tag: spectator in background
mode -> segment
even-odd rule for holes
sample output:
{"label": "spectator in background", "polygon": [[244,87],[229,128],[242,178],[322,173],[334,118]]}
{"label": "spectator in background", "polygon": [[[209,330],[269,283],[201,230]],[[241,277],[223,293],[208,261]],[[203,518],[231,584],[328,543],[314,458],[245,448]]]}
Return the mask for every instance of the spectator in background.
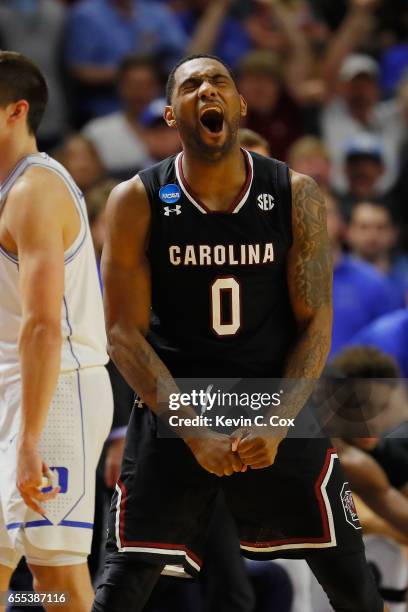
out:
{"label": "spectator in background", "polygon": [[[406,545],[408,534],[408,500],[402,489],[408,480],[408,472],[403,473],[406,462],[387,461],[390,453],[386,453],[387,469],[383,471],[384,452],[370,454],[378,444],[378,435],[406,418],[407,406],[399,381],[400,373],[397,365],[393,359],[373,347],[361,346],[344,349],[333,361],[332,367],[335,377],[327,380],[327,397],[334,398],[325,403],[325,412],[344,415],[332,429],[334,436],[333,443],[337,450],[346,477],[356,498],[357,511],[363,528],[366,557],[374,571],[378,587],[391,612],[405,612],[404,602],[408,584],[408,564],[401,544]],[[329,602],[318,585],[314,592],[314,611],[329,610]],[[389,439],[389,450],[406,455],[406,441]],[[360,437],[362,424],[367,425],[367,432],[372,437]]]}
{"label": "spectator in background", "polygon": [[141,53],[160,56],[167,69],[180,58],[185,50],[187,39],[174,16],[166,6],[153,1],[145,2],[141,0],[81,0],[70,9],[66,33],[65,57],[70,72],[78,87],[80,120],[84,121],[91,118],[115,112],[119,106],[114,87],[119,64],[129,53]]}
{"label": "spectator in background", "polygon": [[322,111],[322,128],[323,138],[330,153],[333,165],[332,183],[335,190],[342,194],[347,191],[347,182],[344,172],[344,156],[347,148],[347,144],[358,132],[369,132],[380,139],[384,154],[385,170],[377,186],[380,193],[384,193],[394,185],[398,172],[397,151],[401,136],[401,118],[395,101],[380,102],[379,69],[377,62],[369,56],[361,54],[352,54],[344,61],[340,69],[338,87],[338,94]]}
{"label": "spectator in background", "polygon": [[105,209],[108,198],[112,190],[117,186],[118,182],[113,179],[108,178],[102,180],[92,187],[86,192],[86,203],[91,233],[95,252],[100,282],[101,282],[100,267],[100,262],[103,246],[105,239],[105,230],[106,216]]}
{"label": "spectator in background", "polygon": [[369,133],[361,133],[356,135],[345,144],[344,157],[344,169],[347,185],[347,189],[337,195],[343,215],[349,217],[353,207],[356,203],[366,200],[376,199],[382,196],[383,201],[387,201],[391,203],[390,199],[383,192],[380,186],[381,180],[386,170],[385,167],[384,152],[382,147],[381,140]]}
{"label": "spectator in background", "polygon": [[81,135],[74,134],[66,139],[61,146],[55,153],[54,156],[68,171],[74,179],[79,188],[85,193],[91,188],[106,177],[106,171],[96,149],[92,143]]}
{"label": "spectator in background", "polygon": [[65,9],[60,3],[53,0],[1,0],[0,5],[0,39],[2,48],[22,53],[36,63],[46,77],[49,91],[49,100],[43,120],[39,130],[39,149],[48,151],[53,147],[58,144],[62,137],[67,124],[67,109],[61,69],[61,48],[65,15]]}
{"label": "spectator in background", "polygon": [[266,140],[261,136],[255,132],[246,128],[241,128],[238,133],[239,140],[242,147],[248,150],[259,154],[268,157],[270,156],[269,146]]}
{"label": "spectator in background", "polygon": [[331,354],[331,358],[344,347],[358,331],[382,315],[397,309],[401,306],[401,301],[395,299],[394,293],[390,288],[389,281],[372,266],[366,263],[344,254],[342,250],[342,244],[345,234],[345,225],[339,211],[337,203],[333,197],[326,195],[328,234],[333,257],[334,274],[333,285],[333,324]]}
{"label": "spectator in background", "polygon": [[121,103],[121,109],[114,113],[92,120],[83,128],[82,133],[93,143],[109,173],[123,180],[130,178],[137,170],[146,165],[146,149],[141,135],[140,116],[151,101],[159,96],[161,92],[161,75],[156,61],[147,56],[127,56],[119,66],[117,82],[118,96]]}
{"label": "spectator in background", "polygon": [[386,315],[376,320],[360,331],[350,339],[349,345],[366,345],[375,346],[389,355],[393,356],[397,362],[404,377],[408,379],[408,307]]}
{"label": "spectator in background", "polygon": [[291,96],[286,91],[282,66],[277,57],[268,52],[256,51],[249,54],[239,63],[237,71],[238,81],[238,87],[248,104],[248,112],[245,122],[245,126],[263,136],[267,141],[273,157],[285,161],[287,157],[287,152],[290,145],[302,135],[302,123],[300,110]]}
{"label": "spectator in background", "polygon": [[142,129],[143,138],[146,148],[148,156],[147,167],[168,157],[177,153],[181,150],[181,145],[177,130],[168,127],[164,119],[163,115],[166,104],[166,100],[162,97],[151,102],[140,118]]}
{"label": "spectator in background", "polygon": [[398,93],[398,102],[403,128],[402,138],[400,142],[399,154],[400,166],[400,175],[395,189],[393,193],[394,203],[393,208],[396,216],[403,225],[402,237],[404,246],[408,251],[408,207],[406,204],[406,200],[408,192],[408,73],[400,85]]}
{"label": "spectator in background", "polygon": [[288,164],[294,171],[311,176],[324,191],[329,191],[330,185],[330,174],[331,166],[329,152],[321,140],[314,136],[304,136],[293,143],[288,152]]}
{"label": "spectator in background", "polygon": [[189,53],[214,53],[234,69],[240,57],[250,50],[251,44],[248,34],[240,22],[228,15],[232,0],[189,0],[185,0],[185,10],[176,13],[179,22],[188,37],[194,36],[194,43],[189,48]]}
{"label": "spectator in background", "polygon": [[389,209],[384,204],[367,201],[355,205],[352,211],[347,236],[351,252],[354,256],[373,265],[382,273],[386,275],[395,287],[396,291],[407,304],[408,297],[408,257],[404,255],[395,255],[395,249],[398,239],[398,232]]}

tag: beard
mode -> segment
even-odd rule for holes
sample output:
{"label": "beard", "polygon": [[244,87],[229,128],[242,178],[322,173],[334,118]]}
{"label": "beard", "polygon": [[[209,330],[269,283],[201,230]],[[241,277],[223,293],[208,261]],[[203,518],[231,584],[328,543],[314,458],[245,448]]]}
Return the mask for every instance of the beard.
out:
{"label": "beard", "polygon": [[238,133],[241,118],[239,114],[228,120],[224,117],[224,124],[225,136],[222,143],[218,144],[211,144],[205,141],[200,131],[197,126],[193,126],[188,122],[179,117],[177,121],[180,137],[186,149],[190,150],[200,157],[209,161],[216,161],[222,158],[230,152],[236,144],[238,137]]}

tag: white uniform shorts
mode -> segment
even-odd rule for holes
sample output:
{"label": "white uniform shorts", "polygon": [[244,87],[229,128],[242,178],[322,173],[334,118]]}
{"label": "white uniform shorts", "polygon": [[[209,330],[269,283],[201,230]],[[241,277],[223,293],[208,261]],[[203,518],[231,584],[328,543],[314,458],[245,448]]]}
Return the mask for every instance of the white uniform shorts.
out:
{"label": "white uniform shorts", "polygon": [[[113,401],[109,375],[104,367],[92,367],[60,375],[41,438],[39,447],[41,458],[50,468],[55,486],[59,485],[61,490],[56,498],[43,504],[45,515],[41,515],[28,508],[23,501],[16,487],[16,451],[18,423],[13,427],[14,434],[10,436],[10,428],[0,434],[0,563],[14,568],[22,556],[26,556],[28,562],[38,565],[68,565],[85,562],[91,548],[94,515],[95,481],[96,468],[104,442],[109,434],[113,413]],[[4,398],[0,400],[0,410],[9,410],[16,414],[16,420],[20,417],[21,385],[18,381],[8,386]]]}

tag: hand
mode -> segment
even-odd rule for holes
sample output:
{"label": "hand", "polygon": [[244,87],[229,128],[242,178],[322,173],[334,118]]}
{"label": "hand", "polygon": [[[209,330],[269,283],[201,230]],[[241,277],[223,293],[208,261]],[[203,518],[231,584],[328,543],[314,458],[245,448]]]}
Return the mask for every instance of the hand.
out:
{"label": "hand", "polygon": [[60,491],[60,487],[53,487],[52,490],[46,493],[42,493],[40,489],[47,485],[43,483],[43,477],[47,478],[48,486],[52,486],[52,478],[49,468],[42,460],[36,447],[22,443],[19,445],[17,455],[17,487],[24,501],[29,508],[40,514],[44,515],[45,511],[41,505],[41,503],[55,498]]}
{"label": "hand", "polygon": [[285,438],[270,436],[263,436],[259,435],[259,428],[255,429],[246,428],[238,430],[232,434],[230,438],[232,451],[237,452],[243,464],[247,465],[253,469],[260,469],[268,467],[274,463],[280,442]]}
{"label": "hand", "polygon": [[104,477],[105,483],[109,488],[113,488],[119,478],[125,443],[125,438],[123,437],[111,441],[107,449],[104,472]]}
{"label": "hand", "polygon": [[229,476],[236,472],[241,472],[246,471],[246,467],[237,454],[231,450],[231,441],[228,436],[212,432],[205,436],[196,438],[190,438],[185,440],[187,444],[193,453],[198,463],[207,471],[218,476]]}

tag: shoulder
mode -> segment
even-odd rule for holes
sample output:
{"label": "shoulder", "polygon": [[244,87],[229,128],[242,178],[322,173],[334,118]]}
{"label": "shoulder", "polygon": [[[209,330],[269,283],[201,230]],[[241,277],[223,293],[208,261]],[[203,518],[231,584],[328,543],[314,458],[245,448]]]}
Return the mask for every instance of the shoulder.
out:
{"label": "shoulder", "polygon": [[294,209],[302,211],[309,210],[318,210],[321,214],[325,214],[326,209],[325,200],[321,191],[314,179],[307,175],[301,174],[290,169],[289,172],[292,190],[292,198]]}
{"label": "shoulder", "polygon": [[292,187],[296,189],[310,189],[319,191],[318,185],[314,179],[307,175],[302,174],[295,171],[289,168],[289,173],[291,181]]}
{"label": "shoulder", "polygon": [[387,278],[378,271],[375,267],[370,264],[355,258],[350,255],[347,259],[349,267],[354,271],[365,281],[368,286],[371,286],[376,289],[384,289],[388,291],[389,287],[389,282]]}
{"label": "shoulder", "polygon": [[13,186],[8,196],[8,201],[18,201],[21,207],[26,201],[29,205],[35,202],[37,211],[43,202],[45,204],[52,202],[52,207],[57,210],[64,206],[67,200],[71,198],[67,186],[62,178],[53,170],[45,167],[37,166],[30,167],[21,175]]}
{"label": "shoulder", "polygon": [[355,337],[355,341],[361,341],[361,342],[369,340],[372,342],[380,341],[387,338],[389,340],[397,336],[406,342],[408,339],[408,309],[404,308],[382,316],[366,327]]}
{"label": "shoulder", "polygon": [[32,236],[47,233],[63,231],[73,220],[73,211],[72,196],[67,186],[60,176],[46,168],[40,167],[29,167],[15,183],[8,194],[5,210],[5,218],[6,224],[13,238],[24,236],[28,239]]}
{"label": "shoulder", "polygon": [[146,190],[139,176],[137,175],[131,179],[123,182],[113,189],[109,197],[107,207],[108,218],[134,220],[140,219],[141,216],[145,216],[149,211],[149,205]]}

